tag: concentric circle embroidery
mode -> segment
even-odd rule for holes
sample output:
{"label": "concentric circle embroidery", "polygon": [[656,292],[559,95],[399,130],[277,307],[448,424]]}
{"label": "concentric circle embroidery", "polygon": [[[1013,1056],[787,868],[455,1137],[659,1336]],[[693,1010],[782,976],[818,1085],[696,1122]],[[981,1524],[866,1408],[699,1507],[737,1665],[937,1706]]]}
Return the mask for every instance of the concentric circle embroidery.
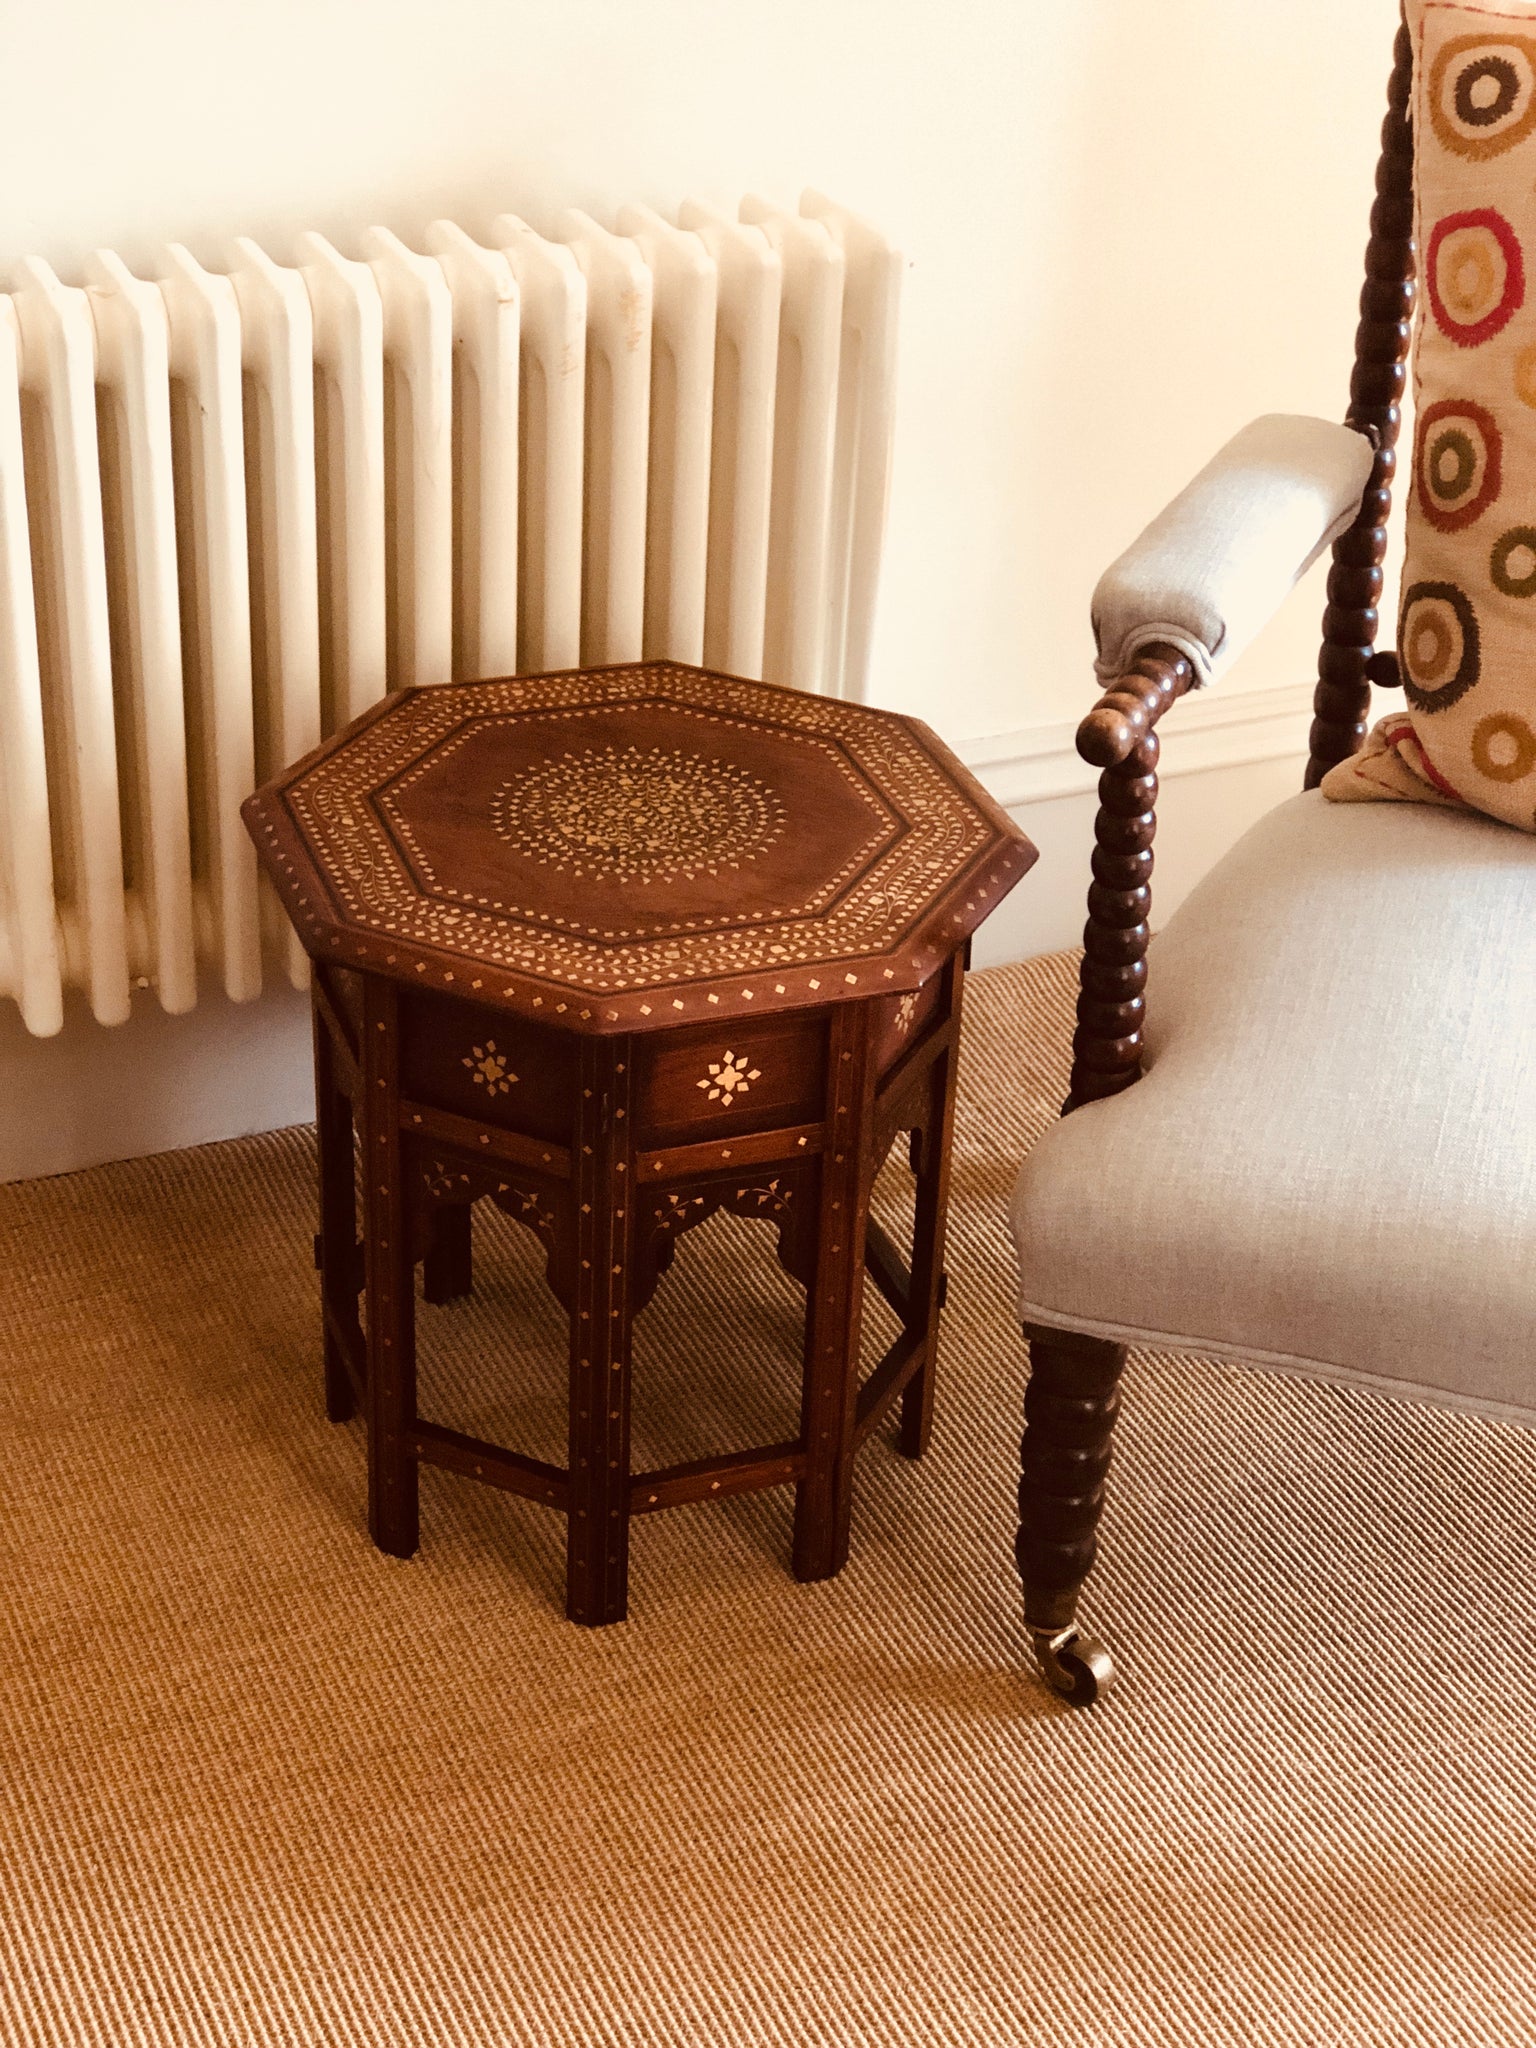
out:
{"label": "concentric circle embroidery", "polygon": [[1526,37],[1474,33],[1450,39],[1440,50],[1431,69],[1427,96],[1432,124],[1441,142],[1456,156],[1473,161],[1487,160],[1516,146],[1536,129],[1536,44]]}
{"label": "concentric circle embroidery", "polygon": [[1536,769],[1536,734],[1526,720],[1512,713],[1493,713],[1479,721],[1473,733],[1471,749],[1473,763],[1480,774],[1495,782],[1510,783],[1521,780]]}
{"label": "concentric circle embroidery", "polygon": [[1483,208],[1447,215],[1431,232],[1425,265],[1426,286],[1434,317],[1442,332],[1460,347],[1476,347],[1499,333],[1524,303],[1524,266],[1519,241],[1506,219],[1494,209]]}
{"label": "concentric circle embroidery", "polygon": [[783,834],[787,814],[771,788],[738,766],[682,751],[608,746],[544,761],[500,787],[492,807],[493,828],[513,849],[541,865],[610,881],[644,883],[713,874],[753,859]]}
{"label": "concentric circle embroidery", "polygon": [[1490,575],[1494,586],[1505,595],[1517,598],[1536,597],[1536,526],[1518,526],[1501,535],[1490,553]]}
{"label": "concentric circle embroidery", "polygon": [[1440,532],[1454,532],[1471,525],[1498,496],[1502,485],[1502,440],[1493,416],[1483,407],[1468,400],[1441,400],[1425,409],[1419,423],[1415,466],[1417,494],[1425,518]]}
{"label": "concentric circle embroidery", "polygon": [[1480,673],[1480,635],[1475,611],[1467,595],[1452,583],[1423,581],[1411,585],[1404,595],[1400,625],[1399,644],[1405,695],[1415,709],[1428,713],[1449,709],[1475,685]]}
{"label": "concentric circle embroidery", "polygon": [[1515,355],[1513,367],[1513,385],[1516,397],[1527,407],[1536,409],[1536,345],[1526,345]]}

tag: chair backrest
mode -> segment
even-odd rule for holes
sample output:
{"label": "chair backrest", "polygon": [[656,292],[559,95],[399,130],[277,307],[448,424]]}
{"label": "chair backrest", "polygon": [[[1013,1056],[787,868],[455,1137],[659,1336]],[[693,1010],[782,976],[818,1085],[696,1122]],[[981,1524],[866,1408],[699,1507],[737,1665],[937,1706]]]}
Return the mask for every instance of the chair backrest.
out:
{"label": "chair backrest", "polygon": [[1377,449],[1375,466],[1356,521],[1333,545],[1305,787],[1314,788],[1330,767],[1358,750],[1365,739],[1372,681],[1387,685],[1396,682],[1395,655],[1376,652],[1389,518],[1416,297],[1412,137],[1409,112],[1413,50],[1405,22],[1397,32],[1370,223],[1347,423],[1369,435]]}

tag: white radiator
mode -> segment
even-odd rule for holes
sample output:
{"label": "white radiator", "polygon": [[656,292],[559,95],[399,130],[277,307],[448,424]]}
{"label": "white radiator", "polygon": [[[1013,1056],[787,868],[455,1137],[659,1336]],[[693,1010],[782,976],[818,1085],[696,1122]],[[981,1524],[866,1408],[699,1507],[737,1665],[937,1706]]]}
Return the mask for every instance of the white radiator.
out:
{"label": "white radiator", "polygon": [[257,995],[275,960],[302,987],[306,962],[259,888],[237,808],[249,790],[394,687],[663,655],[837,695],[863,694],[887,489],[900,259],[878,233],[811,193],[796,217],[747,199],[736,222],[688,204],[675,225],[638,206],[620,212],[613,232],[570,212],[551,241],[503,215],[484,244],[440,221],[418,254],[384,228],[367,232],[353,261],[316,233],[299,236],[288,268],[239,239],[219,272],[170,247],[149,283],[103,252],[73,288],[35,258],[19,263],[0,305],[0,985],[37,1036],[60,1029],[65,989],[81,989],[100,1023],[125,1020],[133,987],[151,987],[172,1014],[194,1006],[201,964],[236,1001]]}

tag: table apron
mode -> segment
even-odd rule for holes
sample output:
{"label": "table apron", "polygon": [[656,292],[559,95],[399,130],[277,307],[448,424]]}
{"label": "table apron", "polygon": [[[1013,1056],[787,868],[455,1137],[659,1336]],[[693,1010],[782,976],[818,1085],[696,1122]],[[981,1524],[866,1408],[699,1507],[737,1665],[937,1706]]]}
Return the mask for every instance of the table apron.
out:
{"label": "table apron", "polygon": [[642,1152],[636,1155],[637,1185],[661,1185],[671,1181],[685,1181],[704,1175],[808,1158],[825,1150],[826,1126],[819,1122],[760,1132]]}
{"label": "table apron", "polygon": [[311,990],[314,1007],[330,1036],[337,1080],[342,1089],[355,1104],[361,1098],[362,1084],[355,1043],[318,970],[312,974]]}
{"label": "table apron", "polygon": [[872,1124],[877,1138],[886,1142],[900,1129],[907,1127],[904,1120],[909,1110],[908,1098],[920,1084],[934,1060],[954,1046],[958,1040],[959,1015],[952,1015],[939,1023],[919,1040],[882,1078],[878,1086],[873,1107]]}
{"label": "table apron", "polygon": [[400,1105],[401,1129],[410,1136],[427,1139],[479,1158],[487,1158],[555,1180],[569,1180],[572,1176],[572,1155],[568,1149],[554,1142],[530,1137],[402,1098]]}

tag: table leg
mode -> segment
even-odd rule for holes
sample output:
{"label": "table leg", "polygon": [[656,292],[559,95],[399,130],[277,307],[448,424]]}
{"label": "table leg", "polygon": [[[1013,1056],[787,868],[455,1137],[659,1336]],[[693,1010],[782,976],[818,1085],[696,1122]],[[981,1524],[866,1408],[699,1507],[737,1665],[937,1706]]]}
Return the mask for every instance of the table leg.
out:
{"label": "table leg", "polygon": [[353,1329],[357,1336],[356,1355],[361,1353],[361,1327],[358,1321],[358,1257],[353,1120],[352,1103],[336,1079],[336,1064],[329,1027],[317,1003],[312,1006],[319,1180],[319,1232],[317,1248],[321,1282],[324,1378],[326,1414],[333,1422],[347,1422],[355,1414],[356,1400],[351,1377],[332,1320]]}
{"label": "table leg", "polygon": [[435,1206],[430,1219],[427,1246],[423,1264],[423,1294],[427,1302],[438,1306],[471,1295],[473,1283],[472,1206],[468,1203]]}
{"label": "table leg", "polygon": [[805,1476],[797,1485],[792,1569],[800,1580],[824,1579],[840,1571],[847,1558],[850,1539],[865,1248],[871,1179],[868,1156],[875,1074],[870,1045],[869,1004],[839,1006],[830,1025],[827,1138],[822,1158],[815,1276],[808,1298],[801,1436],[807,1458]]}
{"label": "table leg", "polygon": [[633,1154],[630,1138],[631,1041],[622,1039],[584,1041],[581,1054],[581,1113],[573,1189],[577,1258],[570,1326],[569,1495],[567,1541],[567,1614],[571,1620],[594,1627],[626,1618],[630,1464],[630,1366],[634,1259]]}
{"label": "table leg", "polygon": [[[927,1119],[922,1141],[916,1198],[909,1306],[909,1325],[923,1332],[922,1360],[903,1394],[898,1449],[909,1458],[923,1455],[931,1439],[939,1323],[944,1278],[943,1260],[954,1128],[959,1045],[955,1035],[929,1069]],[[965,961],[958,953],[945,969],[947,1013],[958,1031]]]}
{"label": "table leg", "polygon": [[371,975],[365,982],[363,1041],[363,1155],[367,1289],[369,1525],[376,1546],[390,1555],[410,1557],[418,1546],[418,1465],[410,1436],[416,1419],[414,1302],[415,1286],[398,1096],[398,998],[392,986]]}

